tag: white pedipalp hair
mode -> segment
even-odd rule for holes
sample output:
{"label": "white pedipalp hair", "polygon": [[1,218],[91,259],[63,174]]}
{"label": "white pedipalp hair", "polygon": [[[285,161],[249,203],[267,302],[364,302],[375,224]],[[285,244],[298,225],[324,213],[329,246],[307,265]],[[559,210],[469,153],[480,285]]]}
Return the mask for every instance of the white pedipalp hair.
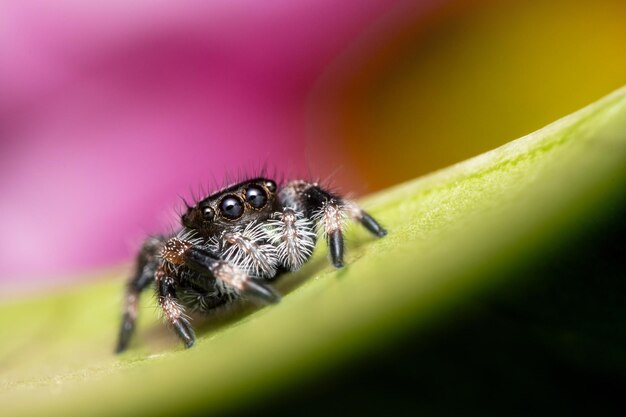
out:
{"label": "white pedipalp hair", "polygon": [[209,243],[220,255],[223,260],[234,265],[252,277],[265,277],[269,278],[275,276],[278,264],[278,259],[277,250],[270,242],[270,237],[265,224],[257,222],[251,222],[243,228],[237,228],[231,231],[227,231],[223,233],[220,239],[212,239]]}
{"label": "white pedipalp hair", "polygon": [[183,228],[175,235],[180,241],[186,242],[194,246],[201,246],[204,240],[199,236],[195,230],[187,228]]}
{"label": "white pedipalp hair", "polygon": [[308,259],[311,255],[315,246],[316,238],[313,222],[305,217],[304,214],[291,208],[287,207],[281,212],[274,213],[273,219],[268,221],[271,242],[276,248],[279,262],[292,271],[299,269]]}

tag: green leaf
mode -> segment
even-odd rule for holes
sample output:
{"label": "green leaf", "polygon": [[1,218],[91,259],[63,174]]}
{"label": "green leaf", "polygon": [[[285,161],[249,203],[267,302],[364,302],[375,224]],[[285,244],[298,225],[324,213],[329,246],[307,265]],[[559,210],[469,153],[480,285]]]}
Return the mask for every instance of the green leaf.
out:
{"label": "green leaf", "polygon": [[[596,103],[537,132],[465,162],[371,196],[361,203],[390,230],[388,236],[377,241],[355,226],[349,233],[346,268],[337,271],[329,266],[323,246],[302,270],[286,277],[276,286],[287,295],[279,305],[257,309],[249,305],[221,312],[204,324],[195,323],[200,337],[195,348],[184,351],[169,330],[160,324],[152,297],[143,297],[138,330],[130,351],[120,356],[112,355],[119,318],[124,271],[110,272],[107,279],[67,291],[13,302],[0,306],[0,398],[4,415],[65,415],[69,410],[78,415],[128,415],[142,412],[151,415],[227,409],[269,395],[346,363],[394,341],[408,330],[420,332],[443,325],[483,293],[506,300],[510,289],[523,284],[532,288],[550,277],[525,273],[580,237],[600,233],[622,216],[626,178],[626,89],[621,89]],[[576,259],[564,257],[563,265],[576,266]],[[626,345],[619,343],[612,345],[621,353]],[[594,253],[597,262],[603,262],[603,253]]]}

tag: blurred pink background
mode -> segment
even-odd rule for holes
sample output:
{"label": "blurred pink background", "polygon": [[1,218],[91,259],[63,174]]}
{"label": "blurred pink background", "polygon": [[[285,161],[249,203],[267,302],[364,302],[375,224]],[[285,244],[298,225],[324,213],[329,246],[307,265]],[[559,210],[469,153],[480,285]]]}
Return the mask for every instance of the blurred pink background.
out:
{"label": "blurred pink background", "polygon": [[221,183],[225,174],[253,173],[263,164],[287,177],[306,176],[331,180],[339,191],[360,195],[407,180],[485,151],[538,129],[626,84],[626,3],[622,0],[568,0],[511,2],[491,0],[270,0],[262,2],[245,0],[122,2],[97,3],[62,0],[53,3],[7,0],[0,4],[0,282],[2,291],[88,279],[88,272],[130,261],[143,236],[176,227],[180,196]]}
{"label": "blurred pink background", "polygon": [[307,98],[326,67],[364,31],[398,2],[383,0],[319,1],[239,1],[226,0],[206,2],[123,2],[101,3],[65,1],[45,3],[23,1],[3,2],[0,15],[0,211],[0,282],[52,279],[129,259],[144,235],[175,226],[175,207],[181,206],[178,196],[189,196],[191,189],[205,188],[214,180],[221,184],[223,173],[250,172],[264,164],[288,175],[326,174],[317,172],[307,150],[318,145],[306,132]]}

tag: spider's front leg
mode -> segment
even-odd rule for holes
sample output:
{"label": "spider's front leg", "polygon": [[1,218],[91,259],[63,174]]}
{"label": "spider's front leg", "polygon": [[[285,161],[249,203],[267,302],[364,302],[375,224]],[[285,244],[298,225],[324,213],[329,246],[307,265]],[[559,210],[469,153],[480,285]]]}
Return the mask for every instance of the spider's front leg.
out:
{"label": "spider's front leg", "polygon": [[182,306],[177,302],[176,289],[176,283],[179,278],[178,271],[167,266],[167,264],[162,264],[156,272],[157,291],[159,304],[166,319],[175,331],[179,337],[184,343],[187,348],[191,347],[195,341],[195,334],[190,324]]}
{"label": "spider's front leg", "polygon": [[346,201],[319,186],[319,184],[302,181],[292,181],[282,188],[278,196],[281,207],[290,207],[302,213],[308,218],[312,219],[317,223],[321,225],[328,244],[332,263],[335,267],[340,268],[344,265],[343,259],[344,247],[343,231],[346,216],[356,220],[377,237],[384,237],[388,233],[375,219],[353,202]]}
{"label": "spider's front leg", "polygon": [[[161,252],[161,257],[164,261],[156,274],[159,302],[166,318],[187,347],[191,347],[195,340],[195,336],[182,307],[177,301],[176,290],[177,282],[184,279],[208,291],[215,287],[213,280],[218,280],[242,295],[261,300],[266,303],[277,303],[281,297],[270,287],[259,281],[252,278],[236,266],[222,259],[210,251],[183,238],[173,237],[166,242]],[[197,273],[182,274],[183,269],[177,267],[185,267]]]}
{"label": "spider's front leg", "polygon": [[172,265],[183,265],[198,273],[197,277],[191,277],[193,283],[203,288],[210,289],[207,279],[216,279],[231,287],[242,295],[257,299],[266,303],[275,303],[280,301],[280,296],[272,288],[261,281],[251,277],[237,266],[225,260],[219,258],[219,256],[204,248],[182,239],[175,237],[166,242],[161,257]]}

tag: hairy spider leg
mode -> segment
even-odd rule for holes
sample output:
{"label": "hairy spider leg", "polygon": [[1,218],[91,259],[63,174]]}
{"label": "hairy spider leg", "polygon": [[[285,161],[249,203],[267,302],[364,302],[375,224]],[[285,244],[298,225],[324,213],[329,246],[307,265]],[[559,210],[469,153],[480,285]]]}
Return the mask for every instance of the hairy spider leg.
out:
{"label": "hairy spider leg", "polygon": [[359,207],[356,203],[352,202],[348,202],[346,205],[349,215],[351,218],[357,221],[368,231],[375,236],[379,237],[383,237],[387,235],[387,231],[370,215],[365,211]]}
{"label": "hairy spider leg", "polygon": [[307,217],[312,218],[321,226],[328,245],[332,263],[337,268],[343,267],[344,247],[343,232],[346,214],[358,221],[369,231],[376,236],[381,237],[386,235],[387,231],[367,213],[354,203],[345,201],[339,197],[322,188],[316,183],[310,183],[303,181],[292,181],[281,190],[278,196],[279,203],[284,207],[291,207],[298,211],[304,212]]}
{"label": "hairy spider leg", "polygon": [[277,303],[281,297],[269,286],[251,277],[239,268],[206,249],[184,240],[174,237],[166,243],[162,252],[162,258],[173,265],[184,265],[200,275],[188,277],[193,280],[192,283],[208,289],[206,278],[214,278],[229,286],[240,293],[267,303]]}
{"label": "hairy spider leg", "polygon": [[310,183],[303,181],[292,181],[284,186],[278,194],[278,201],[282,207],[288,207],[304,213],[307,218],[314,219],[315,223],[323,225],[323,232],[328,245],[332,262],[335,267],[340,268],[343,266],[343,258],[344,246],[342,229],[343,217],[342,203],[341,199],[327,191],[323,190],[317,183]]}
{"label": "hairy spider leg", "polygon": [[185,314],[183,307],[177,302],[175,277],[175,270],[169,270],[164,264],[156,271],[157,290],[159,303],[167,320],[172,326],[181,340],[182,340],[187,348],[191,347],[194,343],[196,338],[193,330],[188,322],[188,318]]}
{"label": "hairy spider leg", "polygon": [[165,238],[160,236],[155,236],[145,240],[136,261],[136,268],[135,273],[132,278],[127,282],[124,311],[117,344],[115,350],[116,353],[120,353],[127,348],[135,328],[135,324],[137,316],[140,294],[154,282],[155,274],[159,264],[158,253],[163,243]]}

